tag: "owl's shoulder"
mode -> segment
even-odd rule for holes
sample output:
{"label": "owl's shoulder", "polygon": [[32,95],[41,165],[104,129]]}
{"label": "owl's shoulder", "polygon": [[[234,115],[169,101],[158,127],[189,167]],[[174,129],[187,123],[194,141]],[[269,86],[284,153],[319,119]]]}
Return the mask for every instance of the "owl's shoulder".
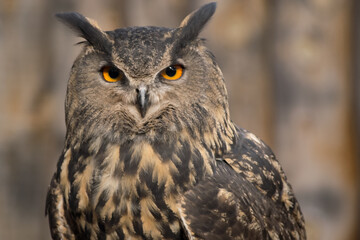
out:
{"label": "owl's shoulder", "polygon": [[237,135],[231,150],[221,156],[217,156],[216,169],[214,175],[207,178],[184,194],[182,198],[181,211],[184,229],[188,229],[188,234],[205,238],[224,239],[275,239],[279,238],[292,239],[305,239],[304,220],[298,203],[279,163],[272,151],[267,145],[253,134],[243,129],[237,129]]}
{"label": "owl's shoulder", "polygon": [[288,210],[293,207],[296,201],[291,187],[279,162],[270,147],[254,134],[244,129],[238,128],[237,131],[237,137],[235,142],[232,147],[231,151],[222,156],[222,160],[226,162],[232,169],[243,177],[252,184],[262,193],[273,200],[275,202],[283,204]]}

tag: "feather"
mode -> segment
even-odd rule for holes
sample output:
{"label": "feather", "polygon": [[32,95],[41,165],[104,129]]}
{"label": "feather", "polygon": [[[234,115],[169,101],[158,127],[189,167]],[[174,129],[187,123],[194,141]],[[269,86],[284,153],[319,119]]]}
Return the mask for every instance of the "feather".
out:
{"label": "feather", "polygon": [[216,4],[217,3],[213,2],[203,6],[197,10],[191,13],[186,17],[184,19],[177,30],[178,32],[177,40],[174,48],[174,52],[176,52],[178,48],[182,48],[197,38],[199,34],[206,24],[210,19],[214,13],[216,9]]}
{"label": "feather", "polygon": [[95,21],[91,20],[76,12],[72,12],[68,13],[59,13],[55,15],[59,20],[67,25],[83,38],[91,45],[98,50],[102,51],[108,54],[112,54],[111,53],[112,44],[106,33],[101,30],[97,25]]}
{"label": "feather", "polygon": [[[277,168],[278,163],[270,149],[260,140],[250,133],[239,128],[236,142],[232,147],[231,151],[217,159],[216,173],[208,177],[183,195],[181,202],[182,221],[194,238],[209,239],[306,239],[304,221],[298,204],[281,168]],[[287,205],[291,202],[291,208]]]}

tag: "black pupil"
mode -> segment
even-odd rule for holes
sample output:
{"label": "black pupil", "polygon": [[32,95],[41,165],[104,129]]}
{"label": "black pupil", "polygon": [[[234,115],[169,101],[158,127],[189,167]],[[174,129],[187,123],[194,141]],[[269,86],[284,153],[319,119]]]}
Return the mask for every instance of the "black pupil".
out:
{"label": "black pupil", "polygon": [[112,67],[108,70],[110,71],[108,72],[110,77],[114,79],[118,78],[120,74],[120,73],[119,69],[115,68],[116,67]]}
{"label": "black pupil", "polygon": [[167,68],[166,69],[165,71],[168,76],[173,77],[176,73],[176,68],[172,66],[171,66]]}

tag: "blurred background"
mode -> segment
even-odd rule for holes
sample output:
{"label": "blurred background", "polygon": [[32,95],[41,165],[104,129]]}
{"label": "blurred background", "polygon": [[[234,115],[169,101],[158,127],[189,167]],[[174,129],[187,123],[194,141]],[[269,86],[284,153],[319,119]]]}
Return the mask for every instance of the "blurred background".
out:
{"label": "blurred background", "polygon": [[[360,2],[356,0],[219,0],[217,12],[202,34],[208,40],[207,44],[215,55],[224,73],[229,92],[232,118],[236,124],[253,132],[271,146],[283,166],[299,201],[306,220],[308,239],[344,240],[359,239],[359,209],[360,71]],[[97,21],[104,30],[137,25],[152,25],[176,28],[187,14],[208,1],[180,0],[77,0],[0,0],[0,235],[0,239],[50,239],[47,220],[44,215],[45,198],[47,189],[61,151],[65,133],[64,114],[64,101],[67,81],[72,63],[81,48],[74,45],[81,40],[74,36],[70,30],[54,19],[54,13],[64,11],[77,11]]]}

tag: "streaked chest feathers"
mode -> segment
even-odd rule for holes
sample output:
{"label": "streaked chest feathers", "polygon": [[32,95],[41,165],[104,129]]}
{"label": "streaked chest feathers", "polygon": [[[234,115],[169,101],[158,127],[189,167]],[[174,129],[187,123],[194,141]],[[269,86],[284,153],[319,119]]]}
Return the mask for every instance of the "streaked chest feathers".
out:
{"label": "streaked chest feathers", "polygon": [[143,135],[119,144],[99,144],[95,141],[87,143],[78,144],[65,150],[61,163],[60,184],[64,194],[67,207],[74,222],[81,223],[78,227],[80,232],[87,228],[96,231],[96,226],[109,233],[120,226],[125,234],[135,235],[142,234],[159,237],[165,232],[179,233],[180,228],[178,207],[179,195],[208,175],[212,175],[215,161],[212,151],[202,143],[192,141],[188,134],[182,132],[176,141],[170,142],[156,141],[158,140],[148,141]]}

